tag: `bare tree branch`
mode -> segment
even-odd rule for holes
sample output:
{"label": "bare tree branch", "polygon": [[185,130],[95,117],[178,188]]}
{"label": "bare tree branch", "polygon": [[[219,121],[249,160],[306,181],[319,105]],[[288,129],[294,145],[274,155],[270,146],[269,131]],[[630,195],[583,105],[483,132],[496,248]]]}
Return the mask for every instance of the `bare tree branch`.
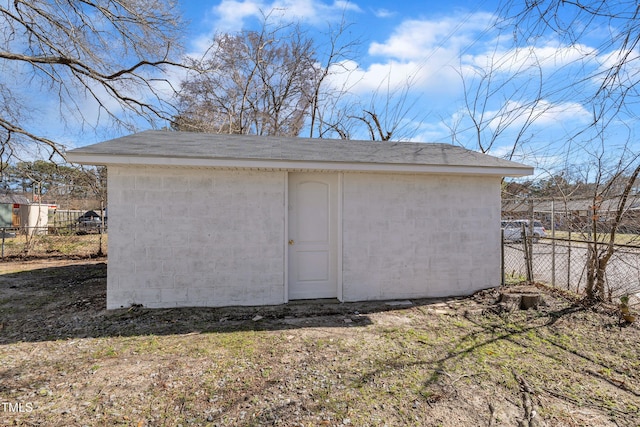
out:
{"label": "bare tree branch", "polygon": [[200,131],[266,135],[298,135],[311,108],[313,85],[317,72],[314,66],[316,62],[312,42],[298,26],[291,24],[272,26],[269,22],[269,15],[265,15],[260,31],[246,31],[237,35],[225,34],[216,35],[210,48],[202,59],[193,61],[192,67],[199,72],[190,74],[182,83],[179,98],[179,112],[174,119],[173,127],[177,129]]}
{"label": "bare tree branch", "polygon": [[[513,32],[516,43],[534,46],[540,40],[557,39],[566,46],[578,46],[595,35],[589,33],[595,28],[609,29],[598,34],[597,57],[589,52],[582,55],[563,69],[580,64],[591,64],[589,70],[581,65],[580,74],[566,73],[563,84],[556,87],[554,91],[558,96],[570,97],[580,91],[579,102],[592,112],[591,120],[568,135],[564,144],[567,159],[578,154],[591,172],[590,180],[592,211],[589,232],[586,297],[591,302],[603,301],[608,297],[605,289],[607,265],[615,250],[615,239],[640,172],[640,159],[634,139],[640,118],[635,110],[640,100],[638,66],[640,59],[640,9],[636,1],[626,0],[613,1],[603,0],[540,0],[524,3],[510,0],[502,3],[501,14],[508,17],[507,21],[514,24]],[[614,208],[603,206],[612,204],[618,203]]]}
{"label": "bare tree branch", "polygon": [[[82,0],[14,0],[0,6],[0,64],[19,79],[29,82],[32,92],[16,90],[15,85],[0,84],[0,97],[14,100],[11,106],[0,108],[0,131],[2,136],[4,156],[14,155],[19,144],[32,144],[46,148],[51,155],[65,156],[61,143],[32,131],[35,109],[31,107],[35,90],[57,98],[59,103],[60,123],[79,118],[77,124],[95,126],[108,123],[101,120],[108,118],[109,125],[132,127],[137,119],[147,120],[152,124],[172,116],[172,109],[158,85],[163,84],[165,90],[172,87],[164,75],[166,67],[179,67],[181,22],[173,0],[112,0],[104,1]],[[94,101],[97,110],[96,118],[89,121],[85,99]]]}

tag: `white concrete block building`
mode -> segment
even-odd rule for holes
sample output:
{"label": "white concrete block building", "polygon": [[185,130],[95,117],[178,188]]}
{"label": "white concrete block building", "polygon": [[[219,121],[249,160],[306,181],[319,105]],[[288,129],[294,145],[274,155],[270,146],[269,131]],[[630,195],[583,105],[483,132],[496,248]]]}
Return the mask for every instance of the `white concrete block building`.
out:
{"label": "white concrete block building", "polygon": [[526,176],[534,171],[527,166],[445,144],[331,140],[210,134],[163,131],[148,131],[69,151],[69,161],[108,166],[109,245],[107,308],[111,309],[140,304],[146,307],[259,305],[283,304],[296,299],[331,298],[343,301],[379,300],[464,295],[500,284],[500,185],[502,176]]}

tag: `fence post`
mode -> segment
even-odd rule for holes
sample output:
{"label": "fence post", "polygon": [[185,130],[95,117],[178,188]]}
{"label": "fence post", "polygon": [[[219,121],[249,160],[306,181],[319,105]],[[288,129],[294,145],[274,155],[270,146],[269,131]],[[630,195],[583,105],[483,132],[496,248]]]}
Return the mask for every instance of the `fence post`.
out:
{"label": "fence post", "polygon": [[551,226],[552,248],[552,256],[551,263],[552,261],[551,284],[554,288],[556,284],[555,280],[556,268],[556,252],[555,229],[555,208],[554,201],[552,198],[551,203]]}
{"label": "fence post", "polygon": [[104,202],[105,201],[101,200],[100,215],[101,215],[99,229],[99,245],[97,254],[98,256],[102,256],[104,255],[103,248],[103,229],[105,224],[104,215]]}
{"label": "fence post", "polygon": [[533,268],[533,262],[532,257],[533,257],[534,231],[534,220],[535,222],[534,213],[534,202],[533,198],[529,197],[529,216],[528,237],[527,241],[528,245],[528,255],[530,276],[529,280],[529,284],[532,284],[534,279]]}
{"label": "fence post", "polygon": [[571,258],[572,250],[571,252],[572,246],[572,234],[571,229],[570,227],[568,234],[568,239],[567,254],[568,252],[567,261],[567,290],[570,290],[571,284]]}
{"label": "fence post", "polygon": [[504,235],[504,229],[501,228],[501,286],[505,287],[505,251],[504,242],[505,244]]}
{"label": "fence post", "polygon": [[2,235],[1,252],[1,258],[4,259],[5,240],[6,230],[5,228],[4,228],[2,228]]}
{"label": "fence post", "polygon": [[523,245],[525,260],[527,275],[527,280],[528,284],[533,284],[533,277],[531,257],[531,252],[529,248],[529,243],[526,230],[526,226],[523,222],[521,225],[521,236]]}

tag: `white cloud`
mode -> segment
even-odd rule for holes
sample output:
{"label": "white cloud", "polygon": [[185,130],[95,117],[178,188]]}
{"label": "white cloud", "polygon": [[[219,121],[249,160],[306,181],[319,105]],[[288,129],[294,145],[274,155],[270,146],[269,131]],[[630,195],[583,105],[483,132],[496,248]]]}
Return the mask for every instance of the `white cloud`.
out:
{"label": "white cloud", "polygon": [[427,91],[430,95],[439,98],[450,95],[460,95],[461,85],[460,78],[456,70],[461,52],[476,42],[482,33],[486,31],[494,16],[486,13],[471,13],[461,17],[445,17],[435,20],[404,20],[384,42],[371,42],[368,49],[369,56],[359,64],[349,63],[350,73],[335,74],[334,79],[342,84],[347,79],[346,86],[352,87],[356,93],[365,93],[383,87],[398,90],[409,85],[413,91]]}
{"label": "white cloud", "polygon": [[[355,93],[365,93],[388,88],[395,90],[408,86],[436,97],[450,95],[461,97],[461,80],[457,70],[469,66],[486,68],[492,62],[497,72],[521,72],[538,63],[543,67],[551,69],[576,61],[585,56],[593,57],[595,50],[583,45],[565,46],[550,42],[541,47],[522,49],[496,49],[501,43],[491,25],[496,16],[483,12],[457,15],[445,16],[435,19],[411,19],[403,21],[385,40],[372,42],[368,49],[368,57],[356,58],[359,62],[346,61],[334,67],[332,79],[335,87],[346,87]],[[311,24],[341,17],[344,12],[352,11],[361,12],[356,4],[344,1],[294,0],[222,0],[213,10],[217,22],[212,31],[241,29],[246,21],[258,17],[263,13],[272,13],[272,18],[289,20],[297,19],[304,23]],[[210,34],[196,40],[196,51],[204,51],[210,43]],[[378,17],[392,15],[389,10],[379,8],[376,12]]]}
{"label": "white cloud", "polygon": [[493,15],[486,13],[472,13],[462,17],[447,17],[437,20],[405,20],[399,26],[387,40],[381,43],[377,42],[372,43],[369,49],[369,54],[404,60],[421,60],[427,57],[431,57],[437,54],[447,56],[451,59],[456,58],[462,49],[473,43],[479,33],[487,29],[493,19]]}
{"label": "white cloud", "polygon": [[394,12],[384,8],[379,8],[381,9],[377,9],[373,10],[374,15],[379,18],[387,18],[392,17],[396,15],[396,12]]}
{"label": "white cloud", "polygon": [[240,31],[244,26],[245,20],[253,18],[259,18],[264,14],[289,21],[296,20],[311,24],[322,24],[340,19],[343,12],[359,12],[360,8],[354,3],[342,0],[335,0],[331,3],[327,3],[317,0],[276,0],[272,1],[256,0],[222,0],[213,10],[216,20],[213,24],[213,32]]}
{"label": "white cloud", "polygon": [[456,71],[442,62],[421,63],[416,61],[401,62],[392,59],[386,62],[374,63],[365,68],[353,61],[347,61],[337,64],[333,68],[331,81],[335,87],[348,87],[353,93],[383,92],[387,90],[398,91],[404,88],[419,92],[426,91],[433,95],[441,95],[457,93],[462,89],[460,79]]}
{"label": "white cloud", "polygon": [[191,41],[191,52],[186,55],[195,58],[200,58],[210,47],[215,34],[239,32],[251,25],[248,21],[262,20],[263,16],[268,16],[273,24],[281,21],[286,23],[295,22],[313,25],[323,25],[327,23],[339,21],[343,13],[352,12],[362,12],[356,4],[342,0],[334,0],[332,4],[317,0],[276,0],[272,1],[258,0],[221,0],[216,6],[212,7],[207,15],[209,31],[196,35]]}
{"label": "white cloud", "polygon": [[576,64],[584,64],[596,58],[597,50],[581,44],[567,45],[551,42],[540,47],[529,46],[522,48],[489,50],[479,54],[462,56],[460,63],[468,65],[510,74],[521,73],[526,70],[540,69],[549,71],[559,69],[566,66]]}
{"label": "white cloud", "polygon": [[[564,147],[568,138],[592,119],[587,109],[581,104],[574,102],[567,102],[555,103],[549,100],[544,99],[535,104],[528,104],[524,102],[507,100],[501,107],[484,111],[481,126],[481,139],[486,149],[490,143],[490,154],[500,157],[508,157],[513,149],[513,144],[518,140],[518,145],[515,155],[514,160],[540,166],[542,158],[548,159],[557,155],[557,147]],[[481,149],[477,145],[477,130],[463,108],[452,113],[448,119],[442,119],[445,124],[442,129],[446,135],[449,128],[454,129],[456,134],[456,140],[468,148],[475,149]]]}
{"label": "white cloud", "polygon": [[489,124],[491,128],[495,129],[500,125],[500,121],[506,118],[505,114],[510,115],[513,120],[508,120],[512,127],[518,128],[524,125],[527,119],[535,120],[535,125],[543,127],[555,126],[570,127],[579,124],[587,123],[591,118],[589,111],[582,105],[576,102],[568,102],[556,103],[546,100],[541,100],[537,103],[530,106],[514,101],[507,101],[503,109],[499,111],[488,111],[486,117],[494,117]]}
{"label": "white cloud", "polygon": [[414,87],[425,91],[431,96],[461,95],[462,85],[459,70],[466,80],[472,76],[474,69],[492,70],[497,73],[514,74],[526,78],[540,68],[547,76],[568,65],[585,66],[596,57],[597,50],[581,44],[568,46],[550,40],[542,46],[511,49],[501,47],[512,41],[506,36],[502,37],[491,25],[496,16],[483,12],[457,16],[446,16],[439,19],[413,19],[402,22],[385,41],[371,43],[368,50],[370,63],[363,63],[358,76],[361,82],[357,89],[369,90],[379,84],[385,77],[393,84],[401,84],[409,79]]}
{"label": "white cloud", "polygon": [[640,50],[636,48],[630,51],[626,50],[616,50],[599,55],[597,59],[598,63],[598,68],[592,80],[598,87],[604,84],[609,86],[609,88],[614,88],[618,87],[623,89],[628,87],[632,87],[638,84],[639,78],[638,70],[640,69]]}
{"label": "white cloud", "polygon": [[416,133],[409,139],[414,142],[425,142],[448,143],[450,144],[454,142],[451,137],[450,129],[441,122],[424,122],[416,123]]}
{"label": "white cloud", "polygon": [[213,28],[213,33],[217,32],[236,31],[242,29],[244,20],[248,17],[260,16],[260,10],[264,10],[264,4],[259,1],[253,1],[247,0],[243,1],[229,0],[223,0],[219,5],[214,8],[214,12],[218,18],[215,23],[215,28]]}

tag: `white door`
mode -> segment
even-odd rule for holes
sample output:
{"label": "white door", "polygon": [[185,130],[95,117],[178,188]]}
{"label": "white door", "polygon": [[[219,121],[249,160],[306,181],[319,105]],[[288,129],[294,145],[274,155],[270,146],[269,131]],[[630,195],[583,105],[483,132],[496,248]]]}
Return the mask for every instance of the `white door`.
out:
{"label": "white door", "polygon": [[337,174],[310,173],[289,173],[289,269],[288,273],[289,289],[289,299],[337,298],[337,240],[338,178]]}

